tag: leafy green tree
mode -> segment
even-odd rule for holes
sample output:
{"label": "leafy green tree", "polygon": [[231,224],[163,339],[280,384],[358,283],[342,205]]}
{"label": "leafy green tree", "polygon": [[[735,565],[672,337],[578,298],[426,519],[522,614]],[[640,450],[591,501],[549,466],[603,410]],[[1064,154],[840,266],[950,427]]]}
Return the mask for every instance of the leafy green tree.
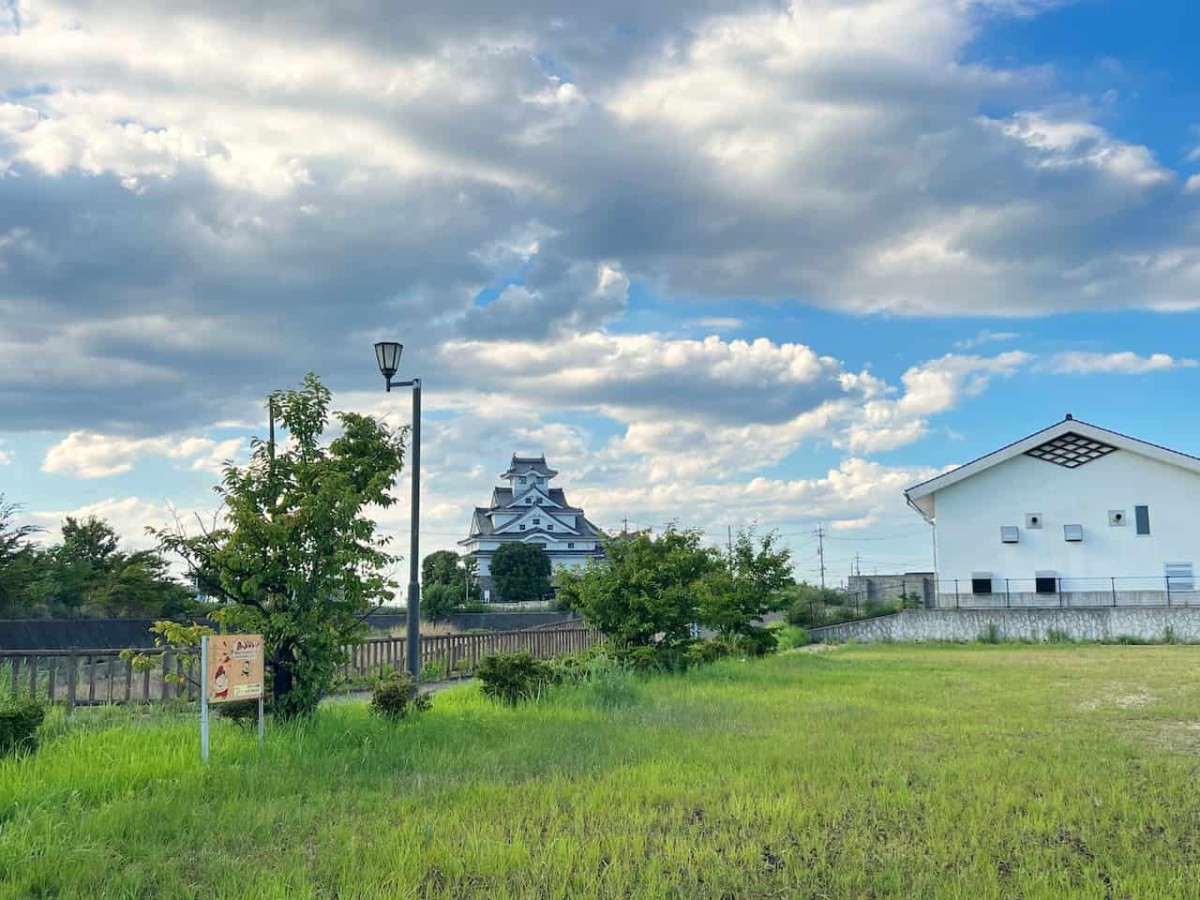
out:
{"label": "leafy green tree", "polygon": [[87,566],[96,575],[112,571],[118,562],[119,538],[111,525],[102,519],[94,516],[81,520],[67,515],[61,526],[62,540],[59,550],[63,558]]}
{"label": "leafy green tree", "polygon": [[172,579],[169,574],[167,562],[159,555],[150,551],[140,551],[132,554],[117,554],[111,571],[93,585],[87,594],[87,606],[110,616],[159,616],[172,617],[194,612],[196,604],[192,591]]}
{"label": "leafy green tree", "polygon": [[407,429],[393,430],[373,418],[353,413],[333,413],[341,435],[325,443],[323,437],[331,422],[330,391],[311,373],[300,389],[273,393],[271,401],[290,440],[273,454],[263,440],[253,441],[251,463],[241,467],[228,463],[216,491],[224,506],[224,519],[218,526],[190,536],[177,529],[156,532],[164,548],[177,552],[193,572],[202,573],[210,593],[227,603],[214,614],[225,628],[262,633],[275,713],[285,717],[312,713],[330,685],[346,645],[362,637],[364,615],[393,596],[396,587],[387,574],[395,562],[369,513],[372,507],[389,507],[395,502],[390,493],[403,466]]}
{"label": "leafy green tree", "polygon": [[461,585],[455,585],[435,582],[423,590],[420,607],[421,617],[431,622],[437,622],[445,619],[452,613],[461,609],[467,604]]}
{"label": "leafy green tree", "polygon": [[648,531],[619,535],[604,541],[606,560],[590,562],[586,568],[559,572],[559,594],[575,609],[619,646],[640,646],[658,642],[668,645],[686,642],[699,616],[697,598],[705,581],[722,568],[723,564],[717,550],[701,546],[702,534],[699,530],[670,527],[656,537]]}
{"label": "leafy green tree", "polygon": [[493,555],[490,568],[492,580],[501,599],[506,602],[521,602],[539,600],[550,591],[551,562],[543,546],[537,543],[514,543],[503,543]]}
{"label": "leafy green tree", "polygon": [[16,616],[26,613],[31,602],[29,592],[39,573],[40,554],[30,539],[41,530],[38,526],[17,524],[17,517],[21,509],[20,505],[8,502],[0,493],[0,616]]}
{"label": "leafy green tree", "polygon": [[461,560],[459,554],[449,550],[439,550],[426,556],[422,561],[422,586],[427,588],[435,584],[442,584],[449,585],[460,577]]}
{"label": "leafy green tree", "polygon": [[740,530],[723,569],[712,572],[704,581],[699,592],[699,622],[727,637],[741,636],[752,637],[758,634],[762,617],[785,606],[789,599],[783,590],[793,583],[791,549],[778,546],[778,534],[770,532],[757,539],[754,528]]}

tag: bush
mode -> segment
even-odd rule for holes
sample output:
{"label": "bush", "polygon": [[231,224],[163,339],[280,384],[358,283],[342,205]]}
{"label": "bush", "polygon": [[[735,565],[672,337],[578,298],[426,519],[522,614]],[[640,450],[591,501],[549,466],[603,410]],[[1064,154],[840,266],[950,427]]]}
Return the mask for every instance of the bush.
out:
{"label": "bush", "polygon": [[41,703],[32,697],[15,697],[7,700],[0,700],[0,757],[15,753],[32,753],[38,746],[37,733],[45,718],[45,709]]}
{"label": "bush", "polygon": [[708,664],[730,656],[733,651],[729,643],[722,641],[697,641],[689,646],[685,652],[686,659],[689,666]]}
{"label": "bush", "polygon": [[776,631],[777,650],[787,650],[805,646],[810,643],[808,632],[803,628],[792,625],[788,625]]}
{"label": "bush", "polygon": [[485,695],[515,707],[520,700],[532,698],[554,680],[554,672],[547,663],[533,658],[526,650],[509,654],[491,654],[480,659],[476,674],[482,683],[482,689]]}
{"label": "bush", "polygon": [[220,718],[232,720],[241,727],[246,728],[252,725],[256,726],[258,717],[258,699],[240,700],[215,705]]}
{"label": "bush", "polygon": [[754,657],[767,655],[776,651],[777,647],[777,639],[773,630],[766,628],[756,628],[748,632],[737,635],[732,639],[732,646],[734,654],[742,656]]}
{"label": "bush", "polygon": [[400,720],[412,713],[422,712],[431,708],[432,704],[429,694],[420,692],[416,683],[407,672],[394,671],[379,678],[375,686],[371,703],[372,712],[385,718],[393,720]]}
{"label": "bush", "polygon": [[984,631],[980,633],[977,639],[979,643],[992,644],[1000,644],[1000,633],[998,625],[994,622],[989,622]]}

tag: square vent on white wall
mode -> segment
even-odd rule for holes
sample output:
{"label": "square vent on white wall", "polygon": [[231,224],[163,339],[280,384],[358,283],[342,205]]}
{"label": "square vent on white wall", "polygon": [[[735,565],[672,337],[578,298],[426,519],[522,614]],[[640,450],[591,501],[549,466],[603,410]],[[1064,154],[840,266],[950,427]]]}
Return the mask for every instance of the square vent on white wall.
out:
{"label": "square vent on white wall", "polygon": [[1064,525],[1064,540],[1068,542],[1081,542],[1083,539],[1083,530],[1081,525],[1075,524]]}
{"label": "square vent on white wall", "polygon": [[1017,526],[1001,526],[1000,530],[1002,543],[1011,544],[1019,543],[1019,530]]}
{"label": "square vent on white wall", "polygon": [[1110,510],[1108,514],[1109,525],[1115,527],[1125,526],[1126,522],[1126,515],[1124,510]]}
{"label": "square vent on white wall", "polygon": [[1043,516],[1039,513],[1027,513],[1025,517],[1025,527],[1028,529],[1038,529],[1042,528]]}

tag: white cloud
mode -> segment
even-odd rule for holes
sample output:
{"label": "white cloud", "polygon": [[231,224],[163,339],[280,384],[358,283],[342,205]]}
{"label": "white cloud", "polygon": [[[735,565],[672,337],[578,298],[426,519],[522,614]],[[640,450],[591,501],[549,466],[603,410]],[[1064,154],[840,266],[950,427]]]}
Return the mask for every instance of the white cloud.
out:
{"label": "white cloud", "polygon": [[[28,514],[29,519],[50,529],[56,528],[67,516],[83,519],[93,516],[104,520],[111,525],[127,549],[151,549],[157,545],[157,540],[147,534],[147,528],[174,528],[177,520],[194,529],[196,512],[188,509],[177,509],[164,502],[152,502],[137,496],[111,497],[70,509],[54,511],[35,511]],[[207,528],[212,522],[212,512],[200,512]],[[42,540],[57,540],[59,535],[50,530]]]}
{"label": "white cloud", "polygon": [[1165,353],[1155,353],[1145,356],[1130,351],[1106,353],[1100,352],[1068,351],[1056,354],[1044,361],[1043,366],[1046,371],[1061,374],[1140,374],[1182,368],[1195,368],[1199,364],[1195,359],[1177,358]]}
{"label": "white cloud", "polygon": [[973,337],[956,341],[954,347],[960,350],[971,350],[988,343],[1008,342],[1020,338],[1020,333],[1008,331],[995,331],[988,329],[983,329]]}
{"label": "white cloud", "polygon": [[144,438],[132,438],[81,431],[71,433],[48,449],[43,460],[42,472],[91,479],[129,473],[140,458],[157,456],[177,460],[192,460],[191,469],[217,472],[225,460],[235,457],[246,444],[240,437],[220,441],[203,437],[160,436]]}
{"label": "white cloud", "polygon": [[855,452],[880,452],[914,442],[927,434],[929,417],[947,412],[960,404],[963,399],[980,394],[994,377],[1009,377],[1030,363],[1034,356],[1022,351],[1011,351],[992,357],[950,354],[912,367],[902,375],[903,393],[898,399],[885,398],[871,399],[863,405],[861,417],[851,425],[842,445]]}

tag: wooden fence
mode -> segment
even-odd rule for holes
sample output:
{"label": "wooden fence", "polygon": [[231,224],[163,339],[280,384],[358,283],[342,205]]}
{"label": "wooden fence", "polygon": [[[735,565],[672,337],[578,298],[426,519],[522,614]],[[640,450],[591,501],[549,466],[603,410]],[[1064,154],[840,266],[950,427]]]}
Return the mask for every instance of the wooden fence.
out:
{"label": "wooden fence", "polygon": [[[0,651],[0,692],[30,695],[65,705],[69,713],[75,706],[173,701],[197,700],[195,662],[168,651],[151,671],[137,671],[113,649],[73,649],[65,650]],[[525,650],[540,659],[581,651],[604,640],[599,633],[585,627],[421,637],[422,674],[425,681],[470,676],[483,656]],[[372,638],[346,648],[348,658],[341,671],[342,687],[352,689],[389,667],[404,670],[407,662],[405,637]],[[168,674],[187,676],[184,684],[168,680]],[[142,648],[141,653],[159,653],[161,648]]]}

